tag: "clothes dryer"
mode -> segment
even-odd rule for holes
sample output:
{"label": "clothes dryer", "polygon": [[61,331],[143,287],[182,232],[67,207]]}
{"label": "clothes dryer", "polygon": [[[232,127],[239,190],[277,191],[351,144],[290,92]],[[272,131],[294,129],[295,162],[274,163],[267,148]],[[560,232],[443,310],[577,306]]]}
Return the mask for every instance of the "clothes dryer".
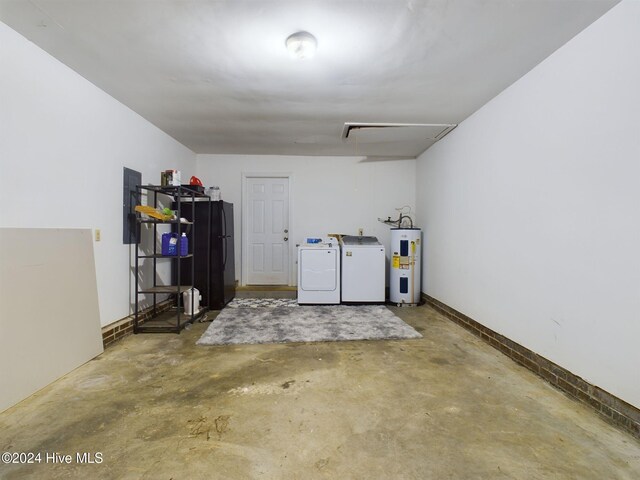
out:
{"label": "clothes dryer", "polygon": [[306,238],[304,243],[298,246],[298,304],[339,304],[341,283],[340,274],[340,248],[338,240],[334,237],[320,237],[316,238]]}

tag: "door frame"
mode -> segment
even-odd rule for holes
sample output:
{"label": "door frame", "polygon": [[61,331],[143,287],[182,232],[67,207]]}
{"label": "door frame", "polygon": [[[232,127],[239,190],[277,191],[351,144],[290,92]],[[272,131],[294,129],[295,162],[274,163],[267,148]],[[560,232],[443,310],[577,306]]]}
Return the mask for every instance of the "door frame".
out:
{"label": "door frame", "polygon": [[241,223],[242,227],[241,232],[241,277],[240,286],[247,286],[248,274],[248,247],[247,243],[249,226],[248,223],[248,192],[247,183],[250,178],[287,178],[289,186],[288,199],[288,247],[287,251],[288,257],[288,277],[287,286],[295,286],[297,279],[295,272],[296,265],[294,261],[294,256],[292,252],[295,252],[293,239],[293,173],[289,172],[242,172],[242,184]]}

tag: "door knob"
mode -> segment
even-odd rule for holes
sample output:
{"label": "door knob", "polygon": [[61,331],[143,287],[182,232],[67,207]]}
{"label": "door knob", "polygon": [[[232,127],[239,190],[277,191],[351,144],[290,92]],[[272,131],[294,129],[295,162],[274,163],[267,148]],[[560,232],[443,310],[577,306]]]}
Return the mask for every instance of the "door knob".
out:
{"label": "door knob", "polygon": [[288,241],[288,237],[284,237],[284,241]]}
{"label": "door knob", "polygon": [[286,229],[285,228],[284,233],[288,233],[288,229]]}

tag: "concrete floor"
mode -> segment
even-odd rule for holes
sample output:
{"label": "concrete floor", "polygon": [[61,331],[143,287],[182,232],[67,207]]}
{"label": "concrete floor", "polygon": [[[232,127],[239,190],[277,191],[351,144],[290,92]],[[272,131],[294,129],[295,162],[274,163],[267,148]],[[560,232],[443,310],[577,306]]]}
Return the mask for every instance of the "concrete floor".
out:
{"label": "concrete floor", "polygon": [[[147,334],[127,337],[90,362],[0,415],[0,452],[41,452],[41,464],[21,465],[0,464],[0,478],[184,479],[640,479],[640,442],[601,420],[595,413],[568,398],[425,305],[418,308],[393,309],[398,315],[425,335],[421,340],[209,347],[195,347],[195,342],[209,324],[197,324],[181,334]],[[76,452],[101,453],[102,464],[77,464]],[[45,452],[72,455],[72,464],[45,463]]]}

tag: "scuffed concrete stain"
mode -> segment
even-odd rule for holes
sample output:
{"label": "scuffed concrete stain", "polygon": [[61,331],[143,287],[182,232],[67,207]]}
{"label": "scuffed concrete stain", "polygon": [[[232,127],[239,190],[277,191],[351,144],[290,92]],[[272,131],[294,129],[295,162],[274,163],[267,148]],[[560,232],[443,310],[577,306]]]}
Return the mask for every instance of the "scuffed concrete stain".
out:
{"label": "scuffed concrete stain", "polygon": [[[268,395],[291,394],[297,393],[305,387],[303,383],[298,383],[294,380],[289,380],[281,384],[255,384],[237,387],[230,389],[227,393],[234,396],[243,395]],[[304,383],[311,383],[307,379]]]}

